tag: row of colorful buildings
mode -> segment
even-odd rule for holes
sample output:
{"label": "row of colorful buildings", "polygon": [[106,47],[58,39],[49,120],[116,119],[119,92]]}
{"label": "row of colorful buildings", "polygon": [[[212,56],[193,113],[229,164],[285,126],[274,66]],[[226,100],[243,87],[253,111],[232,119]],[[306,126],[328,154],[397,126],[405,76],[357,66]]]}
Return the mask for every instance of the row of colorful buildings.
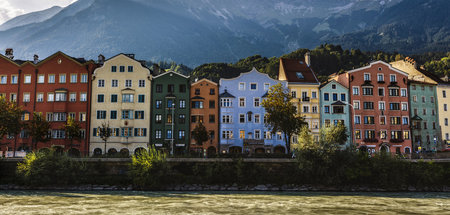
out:
{"label": "row of colorful buildings", "polygon": [[[13,60],[12,50],[8,49],[4,55],[0,55],[0,96],[21,106],[24,110],[22,121],[30,120],[34,111],[40,113],[51,123],[50,142],[36,144],[38,149],[53,148],[75,154],[95,155],[120,153],[129,154],[153,146],[174,154],[182,154],[191,151],[207,155],[222,153],[243,153],[247,154],[270,153],[286,153],[284,134],[272,133],[265,123],[265,111],[261,104],[270,87],[279,83],[289,89],[299,115],[304,117],[315,140],[319,139],[319,128],[342,122],[348,129],[350,138],[344,147],[353,144],[370,152],[383,151],[408,154],[415,151],[444,149],[450,139],[448,121],[450,117],[447,107],[450,100],[447,96],[450,91],[450,82],[440,79],[417,67],[416,63],[411,59],[388,63],[380,61],[340,74],[333,74],[326,83],[320,83],[310,66],[310,57],[308,52],[304,60],[280,59],[278,81],[254,69],[231,79],[220,79],[219,84],[206,79],[192,81],[190,77],[171,71],[164,71],[155,67],[152,71],[146,67],[145,62],[136,60],[133,54],[119,54],[106,60],[101,54],[97,62],[71,57],[59,51],[41,61],[36,55],[33,61]],[[20,134],[5,136],[0,147],[0,151],[30,150],[31,138],[25,128]],[[69,117],[81,122],[83,139],[70,148],[63,127]],[[200,123],[204,125],[209,137],[207,142],[197,144],[191,133]],[[106,142],[101,138],[100,131],[105,125],[111,129],[111,135]],[[292,138],[293,145],[299,143],[295,134]]]}

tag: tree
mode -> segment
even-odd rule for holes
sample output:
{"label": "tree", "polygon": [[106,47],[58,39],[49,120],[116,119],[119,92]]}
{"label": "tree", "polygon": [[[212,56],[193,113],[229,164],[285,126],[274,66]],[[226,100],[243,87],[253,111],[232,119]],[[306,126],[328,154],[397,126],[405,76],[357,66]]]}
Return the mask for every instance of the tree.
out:
{"label": "tree", "polygon": [[70,144],[69,149],[72,149],[73,147],[73,142],[74,140],[79,141],[82,139],[81,128],[80,123],[72,118],[73,117],[69,117],[65,126],[64,126],[66,138],[70,139]]}
{"label": "tree", "polygon": [[43,118],[41,114],[35,112],[34,114],[33,112],[33,117],[26,126],[29,131],[30,135],[32,138],[32,148],[33,150],[37,150],[37,144],[40,142],[48,142],[50,139],[48,135],[48,134],[50,127],[50,123]]}
{"label": "tree", "polygon": [[194,129],[192,132],[193,137],[196,142],[197,145],[201,145],[210,138],[207,131],[204,125],[200,122]]}
{"label": "tree", "polygon": [[104,141],[104,152],[106,155],[106,145],[108,140],[112,133],[110,128],[109,123],[103,122],[100,128],[99,126],[98,129],[100,138]]}
{"label": "tree", "polygon": [[295,107],[291,101],[292,98],[288,90],[289,89],[284,88],[281,83],[273,86],[269,89],[268,96],[263,100],[262,105],[265,109],[266,113],[266,123],[272,131],[272,133],[283,132],[285,138],[286,146],[288,153],[290,153],[290,144],[292,135],[299,132],[302,126],[306,124],[301,116],[297,116],[297,111]]}
{"label": "tree", "polygon": [[320,150],[327,152],[332,152],[338,149],[340,145],[344,145],[347,141],[349,136],[347,133],[347,129],[343,123],[339,122],[337,125],[333,125],[329,127],[323,128],[321,128],[320,133],[320,137],[319,146]]}
{"label": "tree", "polygon": [[[23,126],[23,124],[21,121],[21,117],[23,113],[23,110],[18,106],[14,103],[11,103],[7,101],[4,97],[0,97],[0,139],[3,139],[4,136],[7,135],[15,137],[21,130]],[[15,156],[17,138],[14,138],[14,155],[12,156]],[[10,143],[5,143],[8,144]]]}
{"label": "tree", "polygon": [[308,127],[308,126],[305,125],[301,127],[298,138],[298,145],[297,145],[293,147],[297,150],[317,150],[318,148],[318,144],[314,143],[313,138]]}

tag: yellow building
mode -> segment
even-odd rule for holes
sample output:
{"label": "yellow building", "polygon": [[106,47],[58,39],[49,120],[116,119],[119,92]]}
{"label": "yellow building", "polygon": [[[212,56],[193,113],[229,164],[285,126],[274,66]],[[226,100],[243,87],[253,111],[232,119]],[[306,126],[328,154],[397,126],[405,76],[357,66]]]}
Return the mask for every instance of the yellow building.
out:
{"label": "yellow building", "polygon": [[445,149],[445,147],[450,148],[450,126],[449,122],[450,118],[450,83],[448,77],[446,77],[442,79],[442,80],[437,86],[436,90],[437,92],[438,111],[439,119],[439,126],[440,126],[443,143],[446,143],[443,148]]}
{"label": "yellow building", "polygon": [[[150,135],[151,77],[150,70],[143,66],[139,61],[135,60],[133,54],[119,54],[105,61],[103,65],[95,70],[92,76],[91,124],[90,141],[90,154],[98,155],[107,153],[110,154],[120,153],[125,155],[130,154],[143,149],[147,149],[149,145]],[[103,124],[107,124],[111,130],[111,135],[106,144],[100,136],[100,130]]]}
{"label": "yellow building", "polygon": [[[284,81],[288,81],[288,87],[293,98],[293,102],[297,109],[298,114],[304,117],[313,135],[314,139],[318,142],[320,125],[319,90],[320,83],[310,66],[310,55],[308,51],[305,56],[305,61],[301,61],[297,59],[280,59],[280,63],[278,79]],[[297,137],[294,136],[292,142],[293,144],[297,143]]]}

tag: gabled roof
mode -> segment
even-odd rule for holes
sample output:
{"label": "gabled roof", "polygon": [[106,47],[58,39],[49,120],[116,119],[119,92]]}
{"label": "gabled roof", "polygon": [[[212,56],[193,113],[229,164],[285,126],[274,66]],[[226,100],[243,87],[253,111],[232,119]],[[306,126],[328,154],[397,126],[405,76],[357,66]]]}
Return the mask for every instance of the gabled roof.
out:
{"label": "gabled roof", "polygon": [[349,89],[343,85],[335,80],[333,79],[329,79],[329,80],[321,84],[319,88],[322,88],[330,84],[337,84],[341,86],[346,89]]}
{"label": "gabled roof", "polygon": [[197,81],[191,84],[191,85],[195,85],[200,83],[201,82],[205,81],[214,85],[216,85],[218,84],[208,79],[204,78],[202,79]]}
{"label": "gabled roof", "polygon": [[189,79],[190,77],[191,76],[186,76],[180,73],[179,73],[172,71],[168,71],[166,72],[165,72],[157,76],[153,77],[153,79],[155,79],[163,76],[169,74],[176,74],[184,78]]}
{"label": "gabled roof", "polygon": [[122,53],[120,53],[116,55],[111,57],[104,61],[103,65],[102,65],[94,70],[94,75],[96,75],[99,70],[103,69],[108,61],[120,56],[123,57],[125,57],[140,64],[142,68],[146,69],[148,72],[148,76],[152,77],[150,76],[150,71],[146,66],[141,63],[141,61],[135,59],[126,54]]}
{"label": "gabled roof", "polygon": [[268,78],[273,80],[277,82],[281,82],[282,81],[278,80],[272,78],[267,74],[259,72],[254,66],[251,71],[243,73],[239,73],[241,74],[237,77],[227,79],[223,78],[220,78],[219,83],[220,84],[222,84],[222,80],[226,81],[235,80],[240,78],[245,75],[253,73],[257,73],[257,74],[266,76]]}
{"label": "gabled roof", "polygon": [[233,94],[228,93],[227,89],[225,89],[225,92],[219,95],[219,97],[228,98],[235,98],[235,96],[231,95]]}
{"label": "gabled roof", "polygon": [[331,104],[332,105],[346,105],[348,104],[341,102],[343,101],[338,101]]}
{"label": "gabled roof", "polygon": [[415,116],[410,119],[412,120],[424,120],[422,118],[417,115],[415,115]]}
{"label": "gabled roof", "polygon": [[402,71],[395,68],[390,64],[380,60],[381,61],[376,61],[372,62],[367,66],[362,67],[348,71],[347,73],[359,72],[360,71],[371,68],[372,66],[376,64],[380,64],[380,63],[384,65],[390,67],[388,68],[394,71],[403,75],[408,76],[408,74]]}
{"label": "gabled roof", "polygon": [[311,68],[305,62],[295,59],[286,59],[280,58],[280,73],[284,68],[284,73],[288,82],[303,83],[320,84],[315,74]]}

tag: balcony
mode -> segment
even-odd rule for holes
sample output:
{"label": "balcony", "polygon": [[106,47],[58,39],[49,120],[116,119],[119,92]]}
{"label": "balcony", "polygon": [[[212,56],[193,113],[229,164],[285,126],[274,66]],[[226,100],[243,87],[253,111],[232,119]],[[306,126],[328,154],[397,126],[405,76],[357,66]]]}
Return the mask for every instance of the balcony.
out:
{"label": "balcony", "polygon": [[378,80],[377,82],[381,84],[384,84],[386,82],[383,80]]}
{"label": "balcony", "polygon": [[362,140],[366,143],[377,143],[378,141],[378,139],[374,138],[366,138]]}
{"label": "balcony", "polygon": [[309,102],[310,101],[310,97],[302,97],[302,101],[305,102]]}
{"label": "balcony", "polygon": [[404,139],[390,139],[390,142],[393,143],[400,143],[404,142]]}

